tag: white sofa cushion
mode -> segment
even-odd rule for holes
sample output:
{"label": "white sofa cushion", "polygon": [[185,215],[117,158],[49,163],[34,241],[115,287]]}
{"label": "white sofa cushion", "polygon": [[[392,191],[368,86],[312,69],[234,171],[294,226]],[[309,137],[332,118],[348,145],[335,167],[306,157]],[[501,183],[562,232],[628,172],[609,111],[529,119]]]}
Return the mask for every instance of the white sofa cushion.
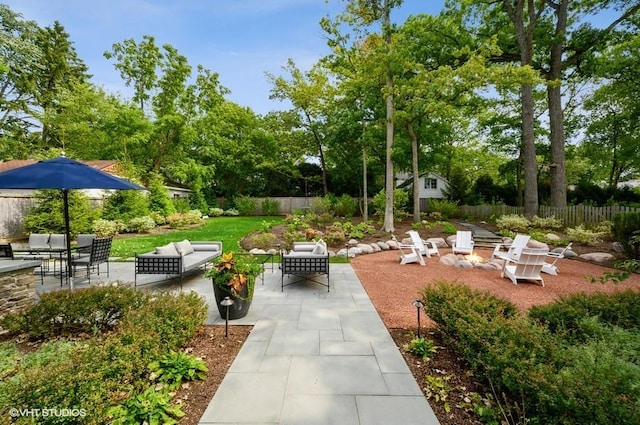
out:
{"label": "white sofa cushion", "polygon": [[186,240],[184,240],[180,242],[175,242],[174,244],[177,251],[180,255],[185,256],[193,253],[194,249],[189,241],[189,240],[184,239]]}
{"label": "white sofa cushion", "polygon": [[159,255],[170,256],[176,256],[180,255],[176,249],[174,243],[170,243],[168,244],[163,246],[157,247],[156,246],[155,253]]}
{"label": "white sofa cushion", "polygon": [[321,239],[316,242],[316,243],[312,251],[312,254],[321,255],[326,255],[327,251],[327,247],[325,242]]}

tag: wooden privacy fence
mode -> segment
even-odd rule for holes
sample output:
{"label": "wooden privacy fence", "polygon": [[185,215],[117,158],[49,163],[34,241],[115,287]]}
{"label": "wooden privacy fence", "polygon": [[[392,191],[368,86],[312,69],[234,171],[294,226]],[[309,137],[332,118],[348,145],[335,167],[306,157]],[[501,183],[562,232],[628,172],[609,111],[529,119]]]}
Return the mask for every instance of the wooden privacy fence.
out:
{"label": "wooden privacy fence", "polygon": [[[624,206],[616,205],[601,207],[597,207],[581,205],[574,205],[562,208],[546,206],[539,206],[537,215],[540,217],[547,217],[554,216],[564,222],[565,226],[574,227],[581,224],[588,225],[595,224],[604,221],[611,221],[616,214],[634,212],[640,212],[640,208],[636,208]],[[496,218],[502,215],[506,215],[515,214],[524,215],[524,207],[517,207],[502,205],[489,205],[467,206],[458,206],[458,212],[462,215],[470,216],[476,219],[483,219]]]}

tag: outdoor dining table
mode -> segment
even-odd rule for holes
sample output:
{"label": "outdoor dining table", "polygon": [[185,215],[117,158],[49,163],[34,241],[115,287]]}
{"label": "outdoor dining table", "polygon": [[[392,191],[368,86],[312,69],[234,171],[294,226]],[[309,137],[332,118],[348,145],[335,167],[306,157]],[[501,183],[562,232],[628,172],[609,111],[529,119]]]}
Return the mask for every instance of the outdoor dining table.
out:
{"label": "outdoor dining table", "polygon": [[[12,249],[15,254],[27,256],[32,255],[40,255],[47,254],[49,257],[54,259],[54,277],[55,275],[55,261],[59,260],[61,265],[60,272],[60,285],[63,286],[63,275],[68,278],[62,266],[66,252],[66,248],[62,247],[47,247],[31,248],[27,243],[11,243]],[[43,263],[40,267],[44,267]],[[43,273],[44,275],[44,268]]]}

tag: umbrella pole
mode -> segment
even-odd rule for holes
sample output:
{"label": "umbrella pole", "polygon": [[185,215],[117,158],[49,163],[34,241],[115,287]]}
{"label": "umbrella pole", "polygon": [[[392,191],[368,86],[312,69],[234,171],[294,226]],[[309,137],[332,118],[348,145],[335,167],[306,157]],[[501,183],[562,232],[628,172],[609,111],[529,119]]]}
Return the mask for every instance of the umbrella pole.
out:
{"label": "umbrella pole", "polygon": [[67,275],[69,279],[70,290],[74,290],[73,284],[73,280],[71,258],[70,228],[69,212],[68,197],[68,192],[67,188],[62,190],[63,195],[64,215],[65,224],[66,232],[66,240],[67,262]]}

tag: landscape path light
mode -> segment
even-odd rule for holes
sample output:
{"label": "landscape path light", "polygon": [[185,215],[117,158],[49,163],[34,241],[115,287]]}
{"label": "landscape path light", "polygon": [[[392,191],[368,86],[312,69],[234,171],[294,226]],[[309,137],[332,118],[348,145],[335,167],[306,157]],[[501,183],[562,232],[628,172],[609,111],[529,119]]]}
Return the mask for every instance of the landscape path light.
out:
{"label": "landscape path light", "polygon": [[424,306],[424,303],[420,300],[418,299],[414,301],[411,304],[417,308],[417,324],[418,322],[417,331],[417,338],[420,338],[421,318],[421,310]]}
{"label": "landscape path light", "polygon": [[219,303],[224,307],[226,307],[225,330],[225,337],[228,337],[228,329],[229,313],[229,309],[234,303],[234,302],[231,298],[227,296]]}

